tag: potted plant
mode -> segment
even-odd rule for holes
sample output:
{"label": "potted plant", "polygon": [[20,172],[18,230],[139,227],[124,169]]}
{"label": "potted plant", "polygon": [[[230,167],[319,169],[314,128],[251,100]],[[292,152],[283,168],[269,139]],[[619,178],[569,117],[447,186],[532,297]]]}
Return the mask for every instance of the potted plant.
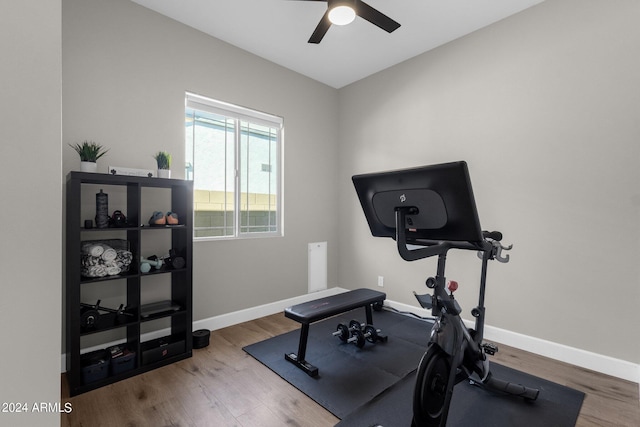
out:
{"label": "potted plant", "polygon": [[170,178],[170,172],[171,163],[172,159],[171,154],[165,151],[160,151],[154,155],[154,157],[157,163],[157,176],[161,178]]}
{"label": "potted plant", "polygon": [[108,152],[103,146],[92,141],[85,141],[81,144],[78,143],[74,145],[69,144],[78,154],[80,156],[81,164],[81,172],[97,172],[97,165],[96,161]]}

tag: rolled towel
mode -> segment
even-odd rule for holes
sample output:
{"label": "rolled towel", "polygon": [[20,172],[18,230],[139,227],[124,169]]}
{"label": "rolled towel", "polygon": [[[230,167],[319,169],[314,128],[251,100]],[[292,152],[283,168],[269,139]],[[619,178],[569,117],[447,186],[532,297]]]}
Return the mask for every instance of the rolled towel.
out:
{"label": "rolled towel", "polygon": [[131,264],[132,260],[133,257],[131,252],[126,250],[117,250],[117,255],[116,262],[125,266],[129,266]]}
{"label": "rolled towel", "polygon": [[131,252],[120,249],[118,251],[118,256],[113,262],[113,264],[119,267],[123,271],[129,271],[129,267],[133,259],[133,255]]}
{"label": "rolled towel", "polygon": [[104,248],[102,245],[98,244],[88,244],[83,247],[83,252],[88,255],[90,255],[94,257],[98,257],[102,255],[104,252]]}
{"label": "rolled towel", "polygon": [[117,257],[117,251],[114,249],[105,245],[104,247],[105,249],[101,257],[105,262],[109,262],[115,260]]}
{"label": "rolled towel", "polygon": [[83,255],[81,259],[81,263],[83,267],[88,267],[99,264],[101,262],[101,258],[99,257],[94,257],[90,255]]}
{"label": "rolled towel", "polygon": [[106,266],[105,270],[107,275],[111,276],[120,274],[121,270],[118,266],[113,265],[111,266]]}
{"label": "rolled towel", "polygon": [[86,277],[103,277],[107,275],[106,268],[102,265],[92,265],[94,266],[89,266],[82,269],[81,274]]}
{"label": "rolled towel", "polygon": [[95,269],[94,270],[94,273],[96,277],[103,277],[107,275],[106,268],[102,265],[98,265],[91,268]]}

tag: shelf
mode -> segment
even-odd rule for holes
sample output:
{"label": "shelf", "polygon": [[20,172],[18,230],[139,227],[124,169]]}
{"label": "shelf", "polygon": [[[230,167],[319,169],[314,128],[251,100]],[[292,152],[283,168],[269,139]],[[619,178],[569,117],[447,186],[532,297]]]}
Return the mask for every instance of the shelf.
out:
{"label": "shelf", "polygon": [[183,306],[175,301],[166,300],[164,301],[159,301],[152,303],[141,305],[140,310],[141,317],[142,321],[146,321],[169,317],[180,312],[184,312],[185,310]]}
{"label": "shelf", "polygon": [[95,227],[91,228],[80,227],[80,232],[110,232],[125,231],[148,230],[164,230],[187,229],[187,226],[184,224],[170,225],[158,225],[156,226],[146,225],[143,224],[139,226],[115,227],[99,228]]}
{"label": "shelf", "polygon": [[85,336],[120,328],[132,325],[138,322],[137,314],[130,316],[120,315],[125,319],[120,321],[116,320],[117,314],[113,313],[101,313],[98,322],[95,327],[91,328],[80,327],[80,335]]}
{"label": "shelf", "polygon": [[80,231],[85,232],[104,232],[123,231],[136,230],[140,227],[133,225],[132,226],[122,227],[114,227],[100,228],[94,227],[90,228],[80,227]]}
{"label": "shelf", "polygon": [[140,273],[134,272],[128,272],[120,274],[108,276],[98,277],[93,278],[81,276],[80,282],[81,284],[90,283],[104,282],[123,279],[126,279],[140,276]]}
{"label": "shelf", "polygon": [[142,318],[141,321],[142,323],[161,319],[185,314],[187,311],[183,309],[180,309],[180,310],[162,313],[154,315],[151,315],[145,318]]}
{"label": "shelf", "polygon": [[139,228],[141,228],[145,230],[157,229],[155,230],[161,229],[159,230],[166,229],[182,229],[186,228],[186,224],[178,224],[174,225],[143,225]]}
{"label": "shelf", "polygon": [[[66,208],[66,342],[67,378],[71,397],[189,357],[192,353],[192,292],[193,182],[185,180],[112,175],[95,173],[71,172],[67,175]],[[116,249],[126,249],[134,256],[127,272],[112,276],[96,277],[83,277],[82,246],[86,241],[122,241],[122,246],[109,245]],[[128,225],[123,227],[84,228],[84,219],[92,218],[93,186],[109,188],[110,198],[121,211],[127,215]],[[80,353],[85,348],[101,348],[109,345],[118,334],[135,357],[124,373],[112,368],[106,374],[101,363],[88,359]],[[100,309],[94,327],[83,328],[83,321],[88,322],[81,312],[82,302],[102,300],[115,300],[127,306],[132,316],[125,316]],[[144,273],[140,272],[140,255],[150,253],[164,254],[167,249],[166,245],[185,259],[184,268],[174,269],[167,266]],[[162,209],[178,213],[182,224],[154,226],[143,223],[150,201],[157,200]],[[175,311],[162,311],[143,318],[141,300],[157,297],[158,292],[163,294],[159,297],[177,301],[179,305]],[[167,343],[154,340],[142,343],[142,332],[155,334],[164,329],[170,329]],[[84,258],[84,262],[92,265],[103,261]],[[95,375],[87,377],[87,369],[95,369]],[[158,319],[167,319],[156,323],[151,322]]]}
{"label": "shelf", "polygon": [[144,277],[156,275],[160,274],[177,273],[188,271],[187,267],[179,269],[174,269],[164,266],[159,269],[151,268],[153,269],[146,273],[138,272],[130,272],[122,274],[109,276],[100,277],[92,278],[82,276],[80,282],[82,284],[102,282],[139,277]]}
{"label": "shelf", "polygon": [[130,185],[138,185],[146,187],[158,187],[165,188],[173,186],[183,186],[186,181],[179,179],[169,179],[153,177],[144,177],[124,175],[118,175],[98,173],[89,173],[85,172],[71,171],[67,176],[67,180],[77,180],[84,184],[111,185],[121,185],[125,186]]}
{"label": "shelf", "polygon": [[159,274],[174,273],[182,272],[187,270],[187,267],[179,269],[168,268],[168,267],[163,265],[160,269],[155,269],[153,266],[152,268],[149,272],[145,273],[140,273],[140,276],[143,277],[155,275]]}

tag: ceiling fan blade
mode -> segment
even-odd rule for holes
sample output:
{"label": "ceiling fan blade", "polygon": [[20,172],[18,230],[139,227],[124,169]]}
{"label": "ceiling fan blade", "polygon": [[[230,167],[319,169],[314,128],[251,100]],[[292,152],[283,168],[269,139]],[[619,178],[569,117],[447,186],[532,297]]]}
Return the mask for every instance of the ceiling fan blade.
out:
{"label": "ceiling fan blade", "polygon": [[312,43],[316,44],[320,43],[326,33],[331,25],[328,17],[329,11],[327,10],[318,24],[316,28],[307,43]]}
{"label": "ceiling fan blade", "polygon": [[384,30],[390,33],[394,31],[401,26],[399,23],[385,15],[380,12],[362,1],[356,1],[356,14],[362,18]]}

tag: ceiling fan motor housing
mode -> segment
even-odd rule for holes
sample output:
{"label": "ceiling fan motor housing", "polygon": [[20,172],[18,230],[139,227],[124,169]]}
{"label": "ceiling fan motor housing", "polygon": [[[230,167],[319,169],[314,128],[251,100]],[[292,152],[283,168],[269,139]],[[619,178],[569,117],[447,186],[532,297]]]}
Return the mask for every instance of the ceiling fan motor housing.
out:
{"label": "ceiling fan motor housing", "polygon": [[350,23],[355,19],[356,15],[356,11],[355,6],[356,0],[328,0],[328,17],[332,24],[339,25],[346,25]]}
{"label": "ceiling fan motor housing", "polygon": [[[319,44],[332,24],[341,25],[345,25],[351,22],[358,16],[373,24],[389,33],[393,32],[400,27],[399,23],[362,1],[358,0],[305,0],[308,1],[326,1],[328,6],[326,11],[307,43]],[[333,16],[333,11],[339,15],[342,11],[347,15],[340,21],[333,20],[338,18]]]}

